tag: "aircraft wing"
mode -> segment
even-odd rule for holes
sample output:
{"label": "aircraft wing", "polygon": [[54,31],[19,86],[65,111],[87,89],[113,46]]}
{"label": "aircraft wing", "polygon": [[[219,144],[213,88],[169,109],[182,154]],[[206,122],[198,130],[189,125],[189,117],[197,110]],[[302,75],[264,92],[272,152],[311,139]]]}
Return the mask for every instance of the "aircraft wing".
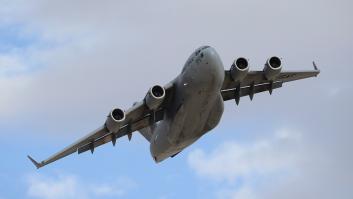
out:
{"label": "aircraft wing", "polygon": [[282,87],[283,83],[312,77],[316,77],[320,72],[313,61],[314,70],[300,71],[287,71],[281,72],[274,78],[270,80],[267,79],[264,71],[249,71],[245,77],[242,81],[234,81],[232,77],[230,71],[225,71],[225,79],[221,91],[222,96],[225,101],[235,99],[236,103],[238,104],[241,97],[245,96],[249,96],[252,101],[254,94],[261,92],[269,91],[271,95],[273,89]]}
{"label": "aircraft wing", "polygon": [[28,156],[28,157],[37,168],[42,167],[57,160],[67,156],[73,153],[78,152],[78,154],[88,151],[93,152],[95,148],[104,144],[110,142],[115,146],[116,140],[121,137],[127,135],[130,141],[133,132],[142,129],[151,125],[161,120],[163,120],[165,107],[169,104],[173,94],[173,85],[170,83],[164,87],[165,92],[165,96],[163,102],[152,110],[149,108],[145,97],[145,99],[138,103],[136,103],[129,109],[125,113],[125,118],[119,126],[117,130],[113,132],[107,128],[107,122],[103,125],[94,131],[72,144],[55,154],[51,156],[47,159],[40,162],[35,161],[32,157]]}

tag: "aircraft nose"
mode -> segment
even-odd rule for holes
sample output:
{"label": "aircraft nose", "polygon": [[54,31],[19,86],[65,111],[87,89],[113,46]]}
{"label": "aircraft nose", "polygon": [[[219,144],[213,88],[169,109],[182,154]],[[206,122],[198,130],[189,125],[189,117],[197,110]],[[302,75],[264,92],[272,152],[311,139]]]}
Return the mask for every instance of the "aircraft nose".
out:
{"label": "aircraft nose", "polygon": [[218,88],[218,84],[222,84],[224,79],[224,67],[222,62],[218,54],[215,49],[211,47],[207,47],[200,52],[200,58],[201,56],[203,60],[201,63],[202,70],[206,76],[207,76],[217,82],[218,83],[214,83],[216,87],[217,86]]}
{"label": "aircraft nose", "polygon": [[204,57],[206,59],[211,59],[209,58],[213,59],[211,58],[216,54],[217,54],[214,48],[210,47],[206,47],[208,48],[205,48],[201,51],[200,56]]}
{"label": "aircraft nose", "polygon": [[195,56],[201,55],[199,54],[203,52],[207,49],[212,47],[209,46],[203,46],[199,47],[199,48],[195,50],[194,55]]}
{"label": "aircraft nose", "polygon": [[204,63],[207,65],[218,68],[224,70],[222,61],[221,60],[218,54],[215,49],[209,46],[208,45],[206,49],[205,47],[200,53],[201,60],[202,59],[204,59]]}

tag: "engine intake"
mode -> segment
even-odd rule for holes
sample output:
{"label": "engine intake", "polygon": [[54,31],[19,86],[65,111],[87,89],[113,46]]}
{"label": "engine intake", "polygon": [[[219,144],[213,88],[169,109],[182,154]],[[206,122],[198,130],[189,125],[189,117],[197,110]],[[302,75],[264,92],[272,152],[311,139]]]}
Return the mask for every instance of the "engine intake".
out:
{"label": "engine intake", "polygon": [[272,80],[278,76],[276,75],[279,75],[281,71],[282,67],[281,59],[275,56],[274,56],[270,58],[269,58],[266,63],[263,71],[264,71],[265,76],[267,80]]}
{"label": "engine intake", "polygon": [[237,59],[233,62],[233,63],[230,70],[231,77],[233,81],[236,81],[241,82],[246,76],[249,70],[249,67],[248,60],[242,57],[241,57]]}
{"label": "engine intake", "polygon": [[165,90],[162,86],[158,85],[156,85],[149,89],[149,90],[145,98],[145,102],[147,106],[150,110],[154,110],[158,109],[161,104],[163,103],[165,96]]}
{"label": "engine intake", "polygon": [[105,123],[106,128],[110,131],[108,132],[117,132],[119,130],[123,123],[125,119],[125,113],[122,109],[116,108],[114,108],[109,114],[107,119]]}

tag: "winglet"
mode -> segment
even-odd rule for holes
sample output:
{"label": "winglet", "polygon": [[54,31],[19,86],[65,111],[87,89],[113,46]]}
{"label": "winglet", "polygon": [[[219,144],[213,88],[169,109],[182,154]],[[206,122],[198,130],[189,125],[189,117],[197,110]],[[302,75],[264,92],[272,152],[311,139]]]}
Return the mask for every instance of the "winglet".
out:
{"label": "winglet", "polygon": [[320,71],[317,66],[315,62],[313,60],[312,64],[313,62],[313,66],[314,68],[316,72],[317,70],[317,74],[314,76],[317,76],[320,72]]}
{"label": "winglet", "polygon": [[318,68],[315,62],[314,61],[312,62],[315,70],[318,70]]}
{"label": "winglet", "polygon": [[37,169],[38,169],[43,166],[42,165],[42,164],[39,163],[34,160],[31,156],[27,155],[27,156],[32,163],[34,164]]}

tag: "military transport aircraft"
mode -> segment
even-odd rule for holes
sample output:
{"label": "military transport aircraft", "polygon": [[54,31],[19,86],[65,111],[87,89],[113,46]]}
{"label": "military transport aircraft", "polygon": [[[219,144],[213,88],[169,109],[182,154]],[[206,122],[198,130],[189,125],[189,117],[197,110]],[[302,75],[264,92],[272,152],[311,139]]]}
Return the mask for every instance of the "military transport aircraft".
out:
{"label": "military transport aircraft", "polygon": [[29,156],[28,157],[34,164],[37,169],[75,152],[82,153],[88,151],[94,152],[95,148],[110,142],[115,146],[117,139],[126,135],[130,141],[133,132],[138,131],[149,141],[151,154],[155,162],[160,162],[169,157],[173,157],[179,153],[185,148],[193,143],[217,125],[222,117],[225,101],[234,99],[237,105],[241,97],[248,96],[252,100],[255,93],[267,91],[271,94],[273,90],[281,87],[283,83],[316,76],[320,73],[313,61],[314,70],[286,72],[281,72],[282,67],[281,59],[275,56],[267,60],[262,71],[249,71],[248,59],[242,57],[236,59],[229,70],[225,72],[221,59],[213,47],[204,46],[197,49],[188,59],[180,74],[173,80],[165,86],[156,85],[150,88],[143,100],[135,104],[126,111],[119,108],[112,109],[103,125],[96,130],[43,161],[37,162]]}

